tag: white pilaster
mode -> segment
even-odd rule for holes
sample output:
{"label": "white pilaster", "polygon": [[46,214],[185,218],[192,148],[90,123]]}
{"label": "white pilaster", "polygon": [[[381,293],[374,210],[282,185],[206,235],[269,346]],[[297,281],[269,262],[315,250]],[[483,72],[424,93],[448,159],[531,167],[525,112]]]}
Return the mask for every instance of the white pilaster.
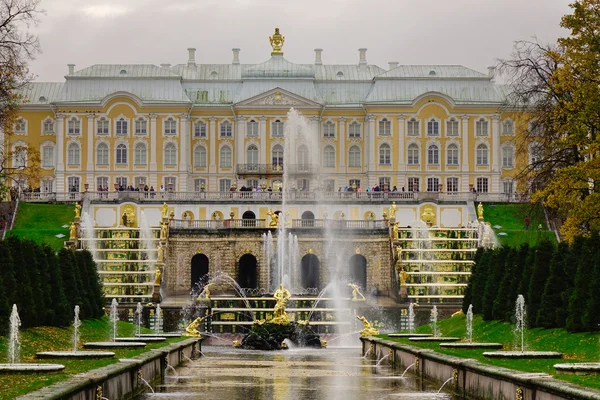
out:
{"label": "white pilaster", "polygon": [[56,167],[55,171],[56,185],[55,187],[57,192],[65,192],[64,169],[64,132],[65,126],[64,122],[65,118],[64,114],[60,113],[56,113]]}
{"label": "white pilaster", "polygon": [[375,128],[375,122],[376,118],[374,114],[370,114],[366,117],[368,128],[366,133],[367,137],[365,141],[367,149],[366,148],[367,160],[367,169],[368,185],[373,187],[376,183],[376,158],[375,137],[376,133]]}
{"label": "white pilaster", "polygon": [[462,167],[461,190],[463,192],[467,192],[469,188],[469,150],[469,116],[464,114],[461,118],[462,122],[461,136],[462,142]]}
{"label": "white pilaster", "polygon": [[259,163],[264,164],[268,164],[267,157],[267,136],[266,134],[267,118],[263,116],[259,118],[259,128],[260,148]]}
{"label": "white pilaster", "polygon": [[337,172],[345,172],[346,168],[345,166],[346,144],[346,134],[345,130],[346,124],[346,119],[342,117],[338,119],[339,123],[339,159],[338,168]]}
{"label": "white pilaster", "polygon": [[186,114],[181,114],[180,117],[181,126],[179,138],[180,146],[179,180],[179,191],[188,191],[187,182],[189,167],[188,163],[189,155],[189,120],[189,116]]}
{"label": "white pilaster", "polygon": [[406,151],[405,144],[405,122],[406,116],[402,114],[398,116],[398,167],[397,184],[399,189],[403,186],[405,186],[405,169],[406,171],[405,158]]}
{"label": "white pilaster", "polygon": [[492,180],[490,189],[492,193],[500,193],[500,187],[501,163],[502,158],[500,144],[500,115],[496,114],[492,116],[492,148],[490,152],[492,156]]}
{"label": "white pilaster", "polygon": [[209,174],[213,174],[216,173],[216,141],[217,143],[216,134],[216,117],[210,117],[209,120]]}
{"label": "white pilaster", "polygon": [[[245,146],[246,124],[246,119],[242,116],[237,116],[235,122],[236,122],[234,135],[235,139],[235,151],[233,157],[233,166],[234,174],[237,168],[237,164],[241,164],[245,163]],[[243,181],[239,180],[237,183],[237,187],[241,189]]]}
{"label": "white pilaster", "polygon": [[152,113],[149,114],[150,120],[150,169],[149,184],[154,187],[157,192],[160,187],[157,180],[157,114]]}
{"label": "white pilaster", "polygon": [[86,181],[92,191],[96,190],[96,186],[94,180],[94,166],[95,164],[93,159],[94,141],[94,122],[95,114],[89,112],[86,117],[87,117],[87,159],[86,168],[87,172]]}

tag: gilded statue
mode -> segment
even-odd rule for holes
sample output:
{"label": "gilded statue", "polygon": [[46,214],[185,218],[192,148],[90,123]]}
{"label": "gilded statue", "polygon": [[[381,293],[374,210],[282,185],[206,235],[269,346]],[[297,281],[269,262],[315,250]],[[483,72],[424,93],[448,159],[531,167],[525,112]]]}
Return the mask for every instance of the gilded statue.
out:
{"label": "gilded statue", "polygon": [[156,268],[155,277],[155,286],[160,286],[161,282],[161,277],[162,273],[160,268]]}
{"label": "gilded statue", "polygon": [[276,324],[285,325],[289,323],[289,319],[285,310],[286,309],[287,301],[292,297],[289,291],[283,287],[283,284],[280,284],[280,288],[275,291],[274,296],[276,303],[275,307],[273,311],[273,318],[270,322]]}
{"label": "gilded statue", "polygon": [[166,202],[164,202],[162,208],[162,217],[163,219],[168,217],[168,206]]}
{"label": "gilded statue", "polygon": [[241,342],[239,340],[235,340],[232,342],[232,346],[235,348],[237,348],[241,347]]}
{"label": "gilded statue", "polygon": [[77,238],[77,229],[76,225],[72,222],[70,225],[69,232],[70,230],[70,240],[76,240]]}
{"label": "gilded statue", "polygon": [[409,276],[409,274],[402,268],[399,274],[400,284],[401,286],[405,286],[406,284],[406,282]]}
{"label": "gilded statue", "polygon": [[478,219],[479,221],[483,221],[484,217],[484,209],[482,204],[481,201],[477,207],[477,211]]}
{"label": "gilded statue", "polygon": [[76,203],[75,208],[75,218],[80,218],[81,214],[81,208],[82,208],[80,204],[78,203]]}
{"label": "gilded statue", "polygon": [[389,217],[390,219],[393,218],[395,219],[396,217],[396,213],[397,207],[394,201],[390,207],[389,210]]}
{"label": "gilded statue", "polygon": [[349,283],[348,286],[349,286],[353,289],[352,293],[353,299],[351,300],[356,301],[362,301],[366,300],[364,296],[360,291],[360,288],[355,284]]}
{"label": "gilded statue", "polygon": [[399,226],[398,228],[399,222],[394,222],[392,225],[392,240],[398,240],[399,238]]}
{"label": "gilded statue", "polygon": [[269,227],[278,227],[279,222],[279,218],[277,213],[273,212],[272,208],[271,210],[270,208],[267,214],[270,217],[271,221],[270,219]]}
{"label": "gilded statue", "polygon": [[358,316],[359,315],[356,316],[358,320],[362,321],[364,327],[360,332],[361,337],[364,337],[371,336],[379,334],[379,330],[373,327],[369,321],[363,316]]}
{"label": "gilded statue", "polygon": [[162,246],[163,245],[159,245],[157,249],[157,260],[158,262],[162,262],[164,257],[164,250]]}
{"label": "gilded statue", "polygon": [[160,234],[160,240],[164,241],[165,240],[167,239],[168,228],[167,224],[162,224]]}
{"label": "gilded statue", "polygon": [[206,285],[205,285],[202,291],[198,296],[196,299],[197,302],[206,301],[210,302],[211,298],[210,297],[210,287],[215,284],[214,283],[210,283]]}
{"label": "gilded statue", "polygon": [[269,37],[269,40],[272,47],[272,51],[271,55],[279,55],[283,54],[282,49],[285,39],[279,32],[279,28],[275,28],[275,32],[273,36]]}
{"label": "gilded statue", "polygon": [[191,323],[187,326],[183,335],[185,336],[194,337],[200,337],[201,335],[197,328],[198,328],[200,324],[204,321],[205,318],[211,315],[211,314],[206,315],[208,316],[203,317],[199,317],[197,318]]}
{"label": "gilded statue", "polygon": [[402,258],[402,252],[403,250],[401,246],[399,245],[397,246],[396,247],[396,256],[397,261],[401,260]]}

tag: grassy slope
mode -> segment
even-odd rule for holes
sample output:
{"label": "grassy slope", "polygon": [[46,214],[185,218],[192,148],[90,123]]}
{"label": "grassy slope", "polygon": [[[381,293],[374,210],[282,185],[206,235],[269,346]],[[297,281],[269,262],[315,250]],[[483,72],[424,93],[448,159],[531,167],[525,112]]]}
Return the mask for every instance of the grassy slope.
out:
{"label": "grassy slope", "polygon": [[[498,225],[503,228],[493,230],[497,233],[506,232],[508,236],[497,236],[501,244],[511,246],[517,246],[523,243],[528,243],[533,245],[544,239],[548,239],[555,242],[556,238],[553,232],[548,230],[546,224],[542,208],[537,205],[533,206],[530,204],[494,204],[484,206],[484,220],[494,226]],[[527,214],[530,218],[530,225],[529,230],[525,230],[525,217]],[[540,223],[544,229],[538,230]]]}
{"label": "grassy slope", "polygon": [[[49,244],[53,249],[58,250],[63,247],[65,240],[68,240],[69,232],[69,228],[62,228],[63,225],[68,225],[74,220],[74,207],[71,205],[46,204],[20,203],[16,221],[13,229],[9,234],[33,240],[40,244],[45,243]],[[61,239],[54,237],[58,234],[62,234],[66,236]]]}
{"label": "grassy slope", "polygon": [[[532,329],[527,331],[526,340],[526,346],[529,350],[558,351],[564,354],[564,360],[513,360],[489,359],[482,356],[483,350],[475,350],[441,349],[437,343],[418,343],[399,338],[390,338],[385,335],[380,335],[386,339],[396,341],[414,346],[433,349],[438,352],[458,357],[475,359],[483,363],[528,372],[545,372],[557,378],[596,389],[600,389],[600,379],[596,376],[577,376],[556,374],[553,365],[559,363],[586,362],[598,362],[600,355],[599,335],[595,333],[569,333],[563,329]],[[473,342],[494,342],[503,343],[505,350],[513,349],[514,337],[514,325],[496,321],[484,322],[480,316],[475,316],[473,324]],[[465,316],[461,315],[440,321],[438,325],[444,337],[466,337]],[[416,331],[420,333],[432,333],[429,325],[419,327]]]}
{"label": "grassy slope", "polygon": [[[15,375],[0,375],[0,399],[11,399],[15,397],[68,378],[72,375],[118,362],[119,358],[129,358],[155,348],[163,347],[170,343],[186,339],[184,338],[169,338],[166,342],[150,343],[143,349],[125,350],[110,350],[116,353],[113,359],[89,360],[36,360],[35,353],[40,351],[65,350],[72,350],[72,328],[39,327],[21,331],[21,362],[32,362],[57,363],[65,365],[66,369],[59,373],[32,375],[19,374]],[[104,341],[110,339],[110,323],[107,317],[100,319],[83,321],[80,331],[81,335],[80,343],[91,341]],[[125,322],[118,322],[118,335],[122,337],[134,336],[135,326]],[[7,363],[7,337],[0,337],[0,363]],[[142,328],[142,332],[151,333],[152,331]]]}

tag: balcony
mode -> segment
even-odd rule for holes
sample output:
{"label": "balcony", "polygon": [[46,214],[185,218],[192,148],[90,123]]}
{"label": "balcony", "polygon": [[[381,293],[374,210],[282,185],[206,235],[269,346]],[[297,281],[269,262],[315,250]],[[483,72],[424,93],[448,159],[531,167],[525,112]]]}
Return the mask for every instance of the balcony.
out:
{"label": "balcony", "polygon": [[237,164],[236,169],[236,173],[239,175],[283,175],[283,166],[276,164]]}
{"label": "balcony", "polygon": [[[268,226],[266,219],[235,219],[213,220],[185,220],[173,219],[169,221],[169,228],[173,230],[184,230],[203,229],[208,230],[231,229],[275,229]],[[342,229],[388,229],[387,221],[381,220],[344,220],[322,219],[293,219],[289,227],[295,229],[302,228],[321,229],[325,228]]]}

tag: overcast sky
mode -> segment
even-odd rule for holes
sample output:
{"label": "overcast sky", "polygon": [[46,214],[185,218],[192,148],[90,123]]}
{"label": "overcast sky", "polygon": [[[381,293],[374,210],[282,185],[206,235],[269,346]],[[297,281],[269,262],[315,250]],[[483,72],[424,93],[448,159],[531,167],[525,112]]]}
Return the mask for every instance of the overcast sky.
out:
{"label": "overcast sky", "polygon": [[285,37],[284,58],[295,63],[313,63],[315,48],[323,48],[323,63],[328,64],[358,64],[358,48],[367,47],[367,62],[387,69],[389,60],[405,64],[460,64],[483,72],[498,59],[509,56],[514,41],[537,36],[542,42],[552,42],[567,33],[559,27],[561,16],[569,12],[569,0],[42,0],[42,8],[46,10],[37,29],[43,51],[30,66],[38,81],[61,81],[68,70],[66,64],[73,63],[80,69],[96,64],[136,64],[187,63],[187,47],[197,47],[196,59],[197,63],[230,63],[232,58],[231,48],[240,47],[240,63],[259,63],[268,60],[271,50],[268,39],[277,25]]}

